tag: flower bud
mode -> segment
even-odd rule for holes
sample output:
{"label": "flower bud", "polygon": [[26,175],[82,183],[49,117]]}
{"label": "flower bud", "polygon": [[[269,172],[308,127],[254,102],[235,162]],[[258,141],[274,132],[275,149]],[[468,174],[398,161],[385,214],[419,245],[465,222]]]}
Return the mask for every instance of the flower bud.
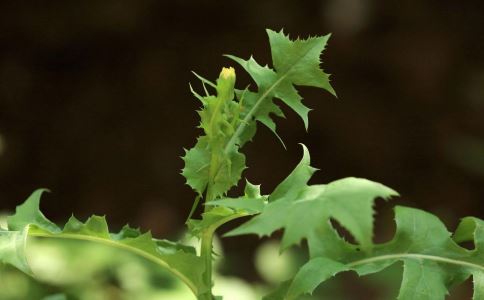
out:
{"label": "flower bud", "polygon": [[231,80],[235,81],[235,71],[233,67],[228,67],[230,68],[223,67],[219,77],[222,79],[227,80],[231,79]]}
{"label": "flower bud", "polygon": [[224,98],[225,99],[229,100],[233,99],[234,95],[234,87],[236,78],[235,71],[233,67],[226,68],[224,67],[221,72],[217,81],[217,91],[219,96]]}

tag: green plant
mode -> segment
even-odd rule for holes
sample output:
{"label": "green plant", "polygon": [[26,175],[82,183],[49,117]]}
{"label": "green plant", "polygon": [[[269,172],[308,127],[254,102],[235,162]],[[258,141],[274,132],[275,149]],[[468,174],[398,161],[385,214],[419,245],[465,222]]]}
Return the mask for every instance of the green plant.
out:
{"label": "green plant", "polygon": [[[311,86],[324,89],[335,95],[329,81],[329,76],[320,69],[320,56],[326,45],[329,36],[292,40],[281,32],[268,31],[274,68],[259,65],[252,57],[246,60],[230,55],[226,56],[239,64],[255,81],[257,89],[235,89],[236,76],[233,68],[224,68],[215,83],[198,75],[204,90],[203,96],[191,89],[195,97],[201,101],[200,126],[203,132],[192,149],[186,150],[182,175],[197,194],[187,222],[188,232],[201,240],[200,254],[193,248],[177,242],[156,239],[126,225],[119,233],[110,233],[104,217],[93,216],[84,223],[73,217],[61,228],[46,218],[39,209],[40,197],[45,190],[36,190],[7,220],[8,228],[0,231],[0,257],[3,262],[10,264],[27,273],[31,273],[25,254],[28,237],[81,240],[89,241],[127,250],[145,258],[165,269],[185,283],[199,300],[222,299],[212,295],[213,238],[217,228],[231,220],[251,216],[250,220],[229,232],[225,236],[252,234],[269,237],[275,230],[283,229],[281,250],[297,245],[303,240],[308,242],[309,258],[292,279],[284,283],[264,299],[294,299],[311,292],[320,284],[340,272],[353,271],[361,275],[376,273],[399,261],[404,261],[403,278],[398,299],[444,299],[449,289],[472,276],[474,283],[474,299],[484,299],[484,221],[473,217],[464,218],[454,233],[450,234],[440,220],[432,214],[417,209],[399,206],[395,208],[396,234],[389,243],[373,244],[373,205],[376,197],[388,199],[399,194],[384,185],[360,178],[346,178],[326,184],[307,185],[316,169],[310,166],[309,151],[303,146],[303,157],[292,173],[268,195],[261,195],[259,187],[246,180],[244,194],[239,197],[227,197],[227,192],[239,183],[245,168],[245,156],[239,151],[254,136],[258,122],[266,126],[278,137],[273,116],[283,116],[283,112],[272,100],[278,98],[300,116],[307,129],[309,109],[303,105],[296,86]],[[331,225],[330,219],[335,220],[353,235],[355,244],[345,241]],[[202,199],[204,209],[200,219],[191,218]],[[469,250],[457,244],[466,241],[474,242],[474,249]]]}

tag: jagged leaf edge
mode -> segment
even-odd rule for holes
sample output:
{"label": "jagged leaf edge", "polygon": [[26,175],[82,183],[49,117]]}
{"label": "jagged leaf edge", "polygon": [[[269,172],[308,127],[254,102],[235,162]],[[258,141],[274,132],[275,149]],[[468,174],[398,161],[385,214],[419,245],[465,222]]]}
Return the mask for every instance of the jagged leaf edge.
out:
{"label": "jagged leaf edge", "polygon": [[[143,233],[126,225],[117,235],[109,233],[108,226],[104,216],[93,215],[84,223],[72,216],[62,230],[44,216],[40,210],[40,197],[47,189],[38,189],[22,204],[16,207],[16,213],[8,218],[9,228],[6,232],[12,233],[19,232],[18,228],[26,231],[26,235],[30,237],[53,238],[90,241],[125,250],[143,257],[162,267],[170,273],[181,280],[197,295],[201,294],[209,288],[203,285],[202,276],[204,268],[201,258],[195,255],[194,251],[187,252],[185,246],[175,247],[171,249],[159,249],[170,247],[169,243],[164,240],[153,239],[150,232]],[[190,259],[186,270],[180,270],[180,264]],[[22,249],[26,247],[27,239],[25,239],[24,244],[19,245]],[[24,269],[14,266],[29,274],[28,269]],[[23,224],[24,228],[19,228],[19,224]],[[29,222],[28,217],[34,217]],[[124,234],[129,231],[129,235]]]}
{"label": "jagged leaf edge", "polygon": [[[379,272],[400,261],[415,259],[425,260],[426,259],[443,264],[460,264],[462,270],[467,272],[466,277],[472,276],[474,283],[474,300],[480,300],[481,295],[484,295],[484,286],[482,283],[484,276],[484,262],[481,257],[484,257],[484,221],[474,217],[466,217],[460,223],[455,232],[453,237],[449,236],[447,242],[453,247],[455,247],[456,255],[468,254],[467,258],[472,262],[464,261],[460,262],[453,259],[440,258],[422,255],[415,258],[410,258],[401,253],[399,257],[388,257],[389,262],[382,266],[371,271],[356,268],[357,265],[370,264],[375,263],[370,259],[361,258],[351,263],[343,263],[331,258],[320,256],[312,257],[306,264],[302,266],[298,272],[290,282],[286,282],[283,289],[285,293],[284,299],[295,299],[304,294],[311,294],[317,286],[341,272],[348,271],[355,271],[361,276]],[[446,228],[437,217],[427,212],[418,209],[401,206],[395,206],[395,220],[401,218],[405,211],[410,215],[418,215],[433,219],[434,222],[440,222],[442,228]],[[456,242],[469,241],[471,236],[476,246],[473,250],[469,250],[458,245]],[[380,248],[390,247],[398,241],[399,227],[397,227],[397,231],[393,239],[387,243],[374,245]],[[339,242],[346,244],[348,251],[355,251],[355,247],[341,239]],[[365,254],[361,252],[354,252],[361,256]],[[475,263],[480,258],[481,258],[481,264]],[[399,297],[398,299],[408,299]]]}

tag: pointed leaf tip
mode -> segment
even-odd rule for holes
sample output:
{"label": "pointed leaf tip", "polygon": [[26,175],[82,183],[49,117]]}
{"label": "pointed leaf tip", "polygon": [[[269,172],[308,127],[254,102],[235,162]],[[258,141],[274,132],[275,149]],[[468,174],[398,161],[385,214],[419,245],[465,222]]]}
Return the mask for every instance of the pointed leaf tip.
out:
{"label": "pointed leaf tip", "polygon": [[44,192],[49,192],[49,190],[44,188],[35,190],[27,199],[23,204],[17,206],[16,211],[14,215],[7,218],[8,229],[15,231],[21,231],[26,226],[30,224],[34,224],[40,228],[46,229],[52,231],[60,231],[56,224],[47,219],[40,210],[40,200]]}

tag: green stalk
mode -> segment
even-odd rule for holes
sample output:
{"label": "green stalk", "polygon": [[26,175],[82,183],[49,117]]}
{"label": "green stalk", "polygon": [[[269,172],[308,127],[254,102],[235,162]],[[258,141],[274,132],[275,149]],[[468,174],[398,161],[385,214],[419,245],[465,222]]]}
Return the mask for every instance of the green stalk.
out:
{"label": "green stalk", "polygon": [[[213,300],[212,287],[212,282],[213,266],[212,255],[213,239],[216,229],[223,224],[235,218],[239,217],[239,214],[225,218],[209,227],[204,230],[201,235],[201,250],[200,255],[204,263],[205,269],[203,276],[203,282],[208,287],[207,291],[199,296],[199,300]],[[218,135],[219,132],[215,133],[215,123],[222,112],[221,111],[224,105],[234,97],[235,72],[233,68],[223,68],[215,87],[217,92],[216,104],[209,125],[210,130],[206,132],[209,138],[216,138],[210,135]],[[207,187],[204,202],[209,202],[215,200],[216,196],[213,190],[215,179],[220,167],[220,160],[219,153],[224,150],[220,148],[220,152],[215,151],[215,146],[212,145],[212,151],[209,170]],[[211,210],[209,206],[205,205],[204,212]]]}
{"label": "green stalk", "polygon": [[[213,300],[212,289],[212,269],[213,265],[212,260],[212,252],[213,236],[216,228],[212,230],[209,226],[202,234],[201,239],[201,249],[200,256],[204,262],[205,268],[205,272],[203,275],[203,281],[208,288],[208,291],[205,293],[200,295],[200,300]],[[209,173],[209,179],[206,193],[205,202],[214,200],[213,190],[214,178],[216,171],[218,168],[218,159],[216,155],[212,154]],[[205,205],[204,212],[208,212],[209,207]]]}
{"label": "green stalk", "polygon": [[212,258],[212,252],[213,236],[214,232],[210,230],[206,230],[202,235],[201,242],[201,256],[204,262],[205,266],[205,272],[203,275],[203,280],[205,284],[209,287],[208,291],[200,296],[200,300],[213,300],[212,287],[212,271],[213,267]]}
{"label": "green stalk", "polygon": [[202,234],[201,241],[201,256],[205,263],[205,272],[203,276],[203,282],[210,288],[207,292],[199,296],[199,300],[213,300],[212,287],[213,264],[212,259],[212,252],[213,238],[216,230],[222,225],[232,220],[250,215],[246,212],[240,212],[235,214],[228,216],[222,219],[208,227]]}
{"label": "green stalk", "polygon": [[[213,193],[213,188],[215,177],[218,171],[219,167],[219,160],[216,154],[212,152],[210,164],[209,174],[207,190],[206,189],[205,203],[211,201],[215,200],[215,197]],[[204,213],[205,211],[206,213],[209,208],[209,206],[205,206],[204,209]]]}

